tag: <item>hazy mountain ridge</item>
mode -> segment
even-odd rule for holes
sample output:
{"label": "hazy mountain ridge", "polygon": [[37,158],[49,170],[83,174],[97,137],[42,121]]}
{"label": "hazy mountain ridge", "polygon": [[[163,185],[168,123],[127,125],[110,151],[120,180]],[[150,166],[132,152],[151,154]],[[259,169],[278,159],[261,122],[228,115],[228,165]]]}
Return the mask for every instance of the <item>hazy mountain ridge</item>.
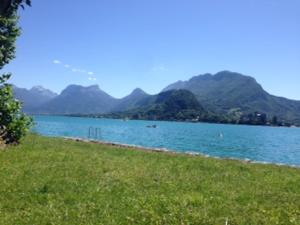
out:
{"label": "hazy mountain ridge", "polygon": [[125,111],[140,107],[144,105],[145,105],[142,101],[152,95],[150,95],[145,92],[141,89],[140,88],[136,88],[128,95],[123,98],[117,100],[116,105],[111,111],[114,112],[118,112]]}
{"label": "hazy mountain ridge", "polygon": [[[276,115],[279,119],[300,123],[300,101],[286,99],[286,98],[274,96],[265,91],[261,85],[252,77],[228,71],[223,71],[214,75],[210,74],[199,75],[191,78],[187,81],[179,81],[169,85],[161,92],[184,89],[195,95],[198,101],[205,110],[217,114],[235,118],[241,115],[246,115],[257,112],[264,113],[270,118]],[[58,95],[52,96],[46,100],[41,101],[35,98],[36,107],[24,107],[24,110],[31,113],[46,114],[105,114],[113,112],[136,112],[151,106],[157,105],[156,99],[158,95],[149,95],[137,87],[131,94],[120,99],[115,98],[106,93],[96,85],[85,87],[78,85],[70,85]],[[27,106],[32,100],[22,96],[22,92],[17,90],[16,97],[25,101],[24,106]],[[44,88],[33,88],[37,90]],[[39,101],[43,103],[38,105]]]}
{"label": "hazy mountain ridge", "polygon": [[77,114],[104,113],[109,112],[115,105],[117,100],[100,89],[98,85],[94,85],[85,87],[78,85],[70,85],[62,91],[61,94],[51,100],[47,103],[42,105],[37,111],[37,113],[44,114]]}
{"label": "hazy mountain ridge", "polygon": [[34,112],[37,108],[46,103],[57,96],[59,95],[56,93],[44,88],[41,86],[35,86],[30,89],[22,88],[16,87],[18,86],[13,86],[14,93],[16,98],[22,102],[23,102],[23,110],[27,112]]}
{"label": "hazy mountain ridge", "polygon": [[[130,94],[124,98],[118,99],[111,96],[102,90],[100,89],[98,85],[93,85],[85,87],[80,85],[68,85],[59,95],[55,95],[45,101],[39,101],[39,99],[44,97],[41,92],[40,96],[36,95],[34,99],[38,100],[32,108],[24,107],[24,111],[28,113],[37,114],[82,114],[105,113],[117,111],[124,111],[139,107],[144,105],[143,100],[149,96],[150,96],[141,89],[137,88]],[[26,93],[20,92],[18,88],[15,93],[16,97],[23,102],[24,100],[24,106],[29,105],[27,104],[32,102],[32,98],[26,98]]]}

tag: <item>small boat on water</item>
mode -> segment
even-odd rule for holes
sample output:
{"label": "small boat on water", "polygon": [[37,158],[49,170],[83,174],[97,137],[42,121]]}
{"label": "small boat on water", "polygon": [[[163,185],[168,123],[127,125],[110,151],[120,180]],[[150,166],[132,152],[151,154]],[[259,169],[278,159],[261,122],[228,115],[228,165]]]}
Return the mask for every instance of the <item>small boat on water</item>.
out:
{"label": "small boat on water", "polygon": [[155,125],[148,125],[145,127],[150,128],[157,128],[157,125],[153,124]]}

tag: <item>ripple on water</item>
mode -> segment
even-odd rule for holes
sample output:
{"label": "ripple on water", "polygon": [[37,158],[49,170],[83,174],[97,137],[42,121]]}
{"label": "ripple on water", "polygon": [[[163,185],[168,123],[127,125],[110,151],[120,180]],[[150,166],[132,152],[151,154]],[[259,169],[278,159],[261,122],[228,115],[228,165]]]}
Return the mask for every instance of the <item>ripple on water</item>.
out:
{"label": "ripple on water", "polygon": [[[34,118],[36,123],[34,131],[44,135],[53,136],[62,136],[88,138],[88,131],[90,127],[101,128],[101,134],[97,139],[110,142],[115,142],[152,148],[163,149],[170,149],[180,152],[186,152],[192,154],[203,154],[217,157],[241,159],[248,159],[254,162],[256,161],[270,163],[284,164],[300,166],[300,129],[279,128],[255,126],[244,126],[200,123],[166,122],[162,121],[131,121],[125,122],[121,120],[103,119],[83,118],[56,116],[35,116]],[[149,128],[146,126],[156,124],[158,128]]]}

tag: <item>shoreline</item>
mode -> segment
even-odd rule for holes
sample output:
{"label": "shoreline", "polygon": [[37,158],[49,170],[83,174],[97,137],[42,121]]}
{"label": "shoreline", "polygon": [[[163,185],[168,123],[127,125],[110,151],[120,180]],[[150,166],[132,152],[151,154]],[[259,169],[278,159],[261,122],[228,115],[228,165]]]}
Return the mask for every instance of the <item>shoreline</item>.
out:
{"label": "shoreline", "polygon": [[[289,126],[283,125],[279,126],[281,125],[254,124],[238,123],[229,123],[217,122],[199,121],[171,120],[156,120],[138,119],[129,119],[129,121],[141,121],[160,122],[170,122],[189,123],[203,123],[207,124],[226,125],[245,126],[263,127],[280,128],[300,128],[300,125],[293,125]],[[29,116],[57,116],[68,117],[81,118],[100,119],[105,119],[120,120],[124,120],[124,118],[101,117],[87,115],[83,115],[63,114],[32,114]]]}
{"label": "shoreline", "polygon": [[249,164],[270,165],[282,167],[286,167],[300,169],[300,165],[289,164],[283,163],[279,163],[253,160],[245,158],[245,159],[238,158],[232,157],[225,157],[213,156],[208,154],[200,153],[192,151],[184,151],[182,152],[170,149],[165,148],[161,148],[147,147],[135,145],[121,143],[115,142],[103,141],[88,139],[76,137],[70,137],[62,136],[64,137],[59,137],[57,138],[62,138],[66,140],[70,140],[78,142],[88,143],[99,144],[103,145],[116,147],[121,148],[126,148],[139,151],[150,152],[165,153],[171,155],[183,155],[196,157],[199,156],[204,158],[208,158],[220,160],[231,160]]}

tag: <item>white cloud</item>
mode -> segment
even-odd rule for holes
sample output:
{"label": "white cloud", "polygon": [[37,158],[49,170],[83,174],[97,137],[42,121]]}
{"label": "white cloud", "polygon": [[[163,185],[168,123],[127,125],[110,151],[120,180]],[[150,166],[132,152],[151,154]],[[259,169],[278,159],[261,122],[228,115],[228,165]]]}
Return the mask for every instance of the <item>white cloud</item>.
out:
{"label": "white cloud", "polygon": [[63,64],[62,63],[60,60],[55,59],[54,61],[53,59],[53,63],[56,64],[62,64],[62,66],[65,68],[70,70],[75,73],[80,73],[84,74],[89,75],[88,80],[92,81],[96,81],[97,79],[94,77],[95,73],[88,70],[86,70],[78,68],[73,67],[69,64]]}
{"label": "white cloud", "polygon": [[59,60],[53,60],[53,63],[56,64],[61,64],[61,61]]}

